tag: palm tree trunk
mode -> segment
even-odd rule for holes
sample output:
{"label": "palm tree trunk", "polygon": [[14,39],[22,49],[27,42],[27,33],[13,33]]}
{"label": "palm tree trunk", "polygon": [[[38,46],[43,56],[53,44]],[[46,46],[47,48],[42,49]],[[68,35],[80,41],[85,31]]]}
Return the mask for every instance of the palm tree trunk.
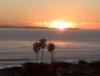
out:
{"label": "palm tree trunk", "polygon": [[42,48],[42,53],[41,60],[41,64],[43,61],[43,57],[44,55],[43,50]]}
{"label": "palm tree trunk", "polygon": [[36,53],[36,63],[38,63],[38,53]]}
{"label": "palm tree trunk", "polygon": [[51,54],[51,63],[54,62],[54,51],[52,51]]}

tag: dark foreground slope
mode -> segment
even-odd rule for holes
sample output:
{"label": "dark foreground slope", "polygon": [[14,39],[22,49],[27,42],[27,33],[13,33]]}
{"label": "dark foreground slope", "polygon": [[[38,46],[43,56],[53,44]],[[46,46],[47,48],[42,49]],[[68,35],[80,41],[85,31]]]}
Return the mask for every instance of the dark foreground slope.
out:
{"label": "dark foreground slope", "polygon": [[0,70],[0,76],[100,76],[100,61],[97,61],[89,63],[85,61],[82,60],[77,63],[61,62],[55,62],[51,64],[43,63],[26,63],[21,66],[23,67],[17,67],[5,68]]}

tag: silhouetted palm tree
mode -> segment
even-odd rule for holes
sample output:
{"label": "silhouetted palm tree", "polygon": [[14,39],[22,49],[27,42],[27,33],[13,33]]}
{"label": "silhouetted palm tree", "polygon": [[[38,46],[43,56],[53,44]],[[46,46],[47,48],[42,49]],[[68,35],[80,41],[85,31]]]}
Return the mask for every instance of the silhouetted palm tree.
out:
{"label": "silhouetted palm tree", "polygon": [[40,46],[39,42],[35,42],[33,45],[33,49],[36,54],[36,61],[38,64],[38,53],[40,50]]}
{"label": "silhouetted palm tree", "polygon": [[42,50],[41,61],[42,63],[43,61],[43,55],[44,57],[43,49],[45,49],[46,45],[46,39],[41,39],[40,42],[40,46]]}
{"label": "silhouetted palm tree", "polygon": [[53,43],[49,43],[47,47],[48,50],[51,54],[51,62],[55,61],[54,60],[54,53],[55,45]]}

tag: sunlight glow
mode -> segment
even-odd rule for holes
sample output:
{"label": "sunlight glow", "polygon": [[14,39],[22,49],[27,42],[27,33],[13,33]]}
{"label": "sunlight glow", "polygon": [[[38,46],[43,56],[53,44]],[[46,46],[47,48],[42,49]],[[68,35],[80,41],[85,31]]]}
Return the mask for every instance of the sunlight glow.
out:
{"label": "sunlight glow", "polygon": [[50,21],[50,26],[51,24],[50,28],[57,28],[61,30],[62,30],[66,28],[74,28],[74,24],[73,26],[74,23],[70,23],[61,21],[52,21],[51,23]]}

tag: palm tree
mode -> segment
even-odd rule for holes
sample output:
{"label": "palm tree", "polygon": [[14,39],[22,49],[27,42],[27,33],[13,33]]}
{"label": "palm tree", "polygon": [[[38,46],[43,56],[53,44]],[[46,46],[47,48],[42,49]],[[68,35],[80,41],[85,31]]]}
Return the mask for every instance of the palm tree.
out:
{"label": "palm tree", "polygon": [[41,39],[40,42],[40,46],[42,50],[41,61],[42,64],[44,53],[43,54],[43,49],[45,49],[46,45],[46,40],[45,39]]}
{"label": "palm tree", "polygon": [[36,61],[38,64],[38,53],[40,49],[40,45],[39,42],[35,42],[33,45],[33,49],[36,54]]}
{"label": "palm tree", "polygon": [[53,43],[49,43],[47,47],[48,50],[51,54],[51,62],[55,61],[54,60],[54,53],[55,45]]}

